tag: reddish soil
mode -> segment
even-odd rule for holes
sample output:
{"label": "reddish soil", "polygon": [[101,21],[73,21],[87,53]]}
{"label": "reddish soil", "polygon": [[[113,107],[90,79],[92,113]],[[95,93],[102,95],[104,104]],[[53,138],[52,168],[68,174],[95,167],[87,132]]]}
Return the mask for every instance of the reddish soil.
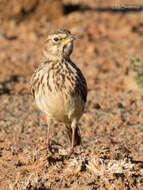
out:
{"label": "reddish soil", "polygon": [[[18,1],[4,0],[0,2],[0,21],[1,25],[0,30],[0,190],[62,190],[66,189],[73,190],[143,190],[143,92],[142,88],[138,87],[134,79],[136,74],[131,65],[131,59],[133,54],[143,60],[143,17],[142,4],[137,4],[138,1],[128,2],[116,1],[97,1],[91,0],[89,4],[84,0],[76,1],[60,0]],[[34,69],[38,66],[44,41],[48,32],[58,28],[66,28],[70,30],[81,39],[76,41],[72,59],[80,68],[86,77],[88,85],[88,99],[85,112],[80,121],[80,128],[83,141],[83,145],[75,149],[75,153],[68,160],[65,156],[70,146],[65,134],[64,127],[60,124],[54,123],[51,132],[51,138],[54,154],[49,153],[45,148],[46,144],[46,132],[47,126],[44,114],[38,110],[30,93],[29,86],[29,81]]]}

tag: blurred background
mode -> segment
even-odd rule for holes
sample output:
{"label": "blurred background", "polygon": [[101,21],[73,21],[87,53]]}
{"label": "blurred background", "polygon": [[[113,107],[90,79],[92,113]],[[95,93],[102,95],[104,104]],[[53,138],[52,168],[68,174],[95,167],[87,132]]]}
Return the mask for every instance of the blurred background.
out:
{"label": "blurred background", "polygon": [[[114,185],[118,189],[142,189],[142,179],[143,141],[142,143],[143,132],[142,128],[143,124],[143,50],[143,1],[131,0],[89,0],[0,0],[0,189],[63,189],[67,187],[74,190],[77,186],[81,189],[112,189]],[[74,51],[72,55],[72,59],[82,71],[86,77],[89,91],[86,109],[80,123],[84,149],[80,152],[79,161],[75,162],[80,168],[77,175],[76,170],[72,171],[72,179],[70,172],[65,171],[62,159],[54,158],[56,169],[49,162],[49,155],[45,152],[39,152],[46,142],[46,121],[44,116],[36,107],[33,99],[30,94],[29,85],[30,78],[35,69],[39,64],[43,45],[48,33],[58,28],[64,28],[69,30],[74,34],[78,36],[80,40],[76,41],[74,45]],[[62,127],[53,123],[52,133],[53,135],[52,142],[59,142],[67,148],[68,144]],[[115,160],[118,171],[109,171],[112,160]],[[95,158],[102,160],[102,168],[100,162],[92,163],[91,160]],[[79,162],[85,158],[88,162]],[[96,172],[92,169],[96,166]],[[108,162],[104,165],[105,160]],[[116,164],[112,161],[112,165]],[[51,176],[47,176],[50,172]],[[64,178],[60,177],[64,174]]]}

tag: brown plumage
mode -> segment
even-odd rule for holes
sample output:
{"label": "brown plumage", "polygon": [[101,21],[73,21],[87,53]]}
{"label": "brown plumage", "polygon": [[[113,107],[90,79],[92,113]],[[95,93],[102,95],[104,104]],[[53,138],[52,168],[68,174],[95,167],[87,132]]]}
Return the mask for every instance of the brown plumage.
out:
{"label": "brown plumage", "polygon": [[[39,110],[44,111],[47,116],[49,122],[52,118],[58,122],[65,124],[68,134],[70,140],[72,144],[72,151],[76,145],[81,145],[81,138],[79,133],[78,122],[83,113],[86,101],[87,95],[87,86],[86,81],[83,75],[78,67],[71,61],[70,56],[72,52],[73,48],[73,42],[76,38],[67,30],[58,30],[53,33],[49,34],[44,46],[43,53],[40,66],[36,69],[31,79],[31,91],[35,99],[37,106],[41,109]],[[48,124],[48,143],[49,145],[50,126]]]}

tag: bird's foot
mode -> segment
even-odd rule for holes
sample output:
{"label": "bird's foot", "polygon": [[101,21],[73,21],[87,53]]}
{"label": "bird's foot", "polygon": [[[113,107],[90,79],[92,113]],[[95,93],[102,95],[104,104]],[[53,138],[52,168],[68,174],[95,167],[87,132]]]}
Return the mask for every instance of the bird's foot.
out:
{"label": "bird's foot", "polygon": [[52,147],[52,145],[48,144],[47,147],[47,151],[51,153],[52,154],[54,154]]}
{"label": "bird's foot", "polygon": [[48,143],[47,149],[50,153],[55,154],[55,153],[59,153],[59,147],[64,147],[62,145],[54,141],[50,142],[52,143]]}
{"label": "bird's foot", "polygon": [[71,148],[67,155],[65,155],[65,159],[70,159],[74,152],[74,148]]}

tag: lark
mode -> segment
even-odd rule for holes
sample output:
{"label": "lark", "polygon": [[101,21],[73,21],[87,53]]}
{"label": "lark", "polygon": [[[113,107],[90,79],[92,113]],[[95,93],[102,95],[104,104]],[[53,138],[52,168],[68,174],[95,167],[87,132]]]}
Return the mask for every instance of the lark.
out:
{"label": "lark", "polygon": [[36,103],[40,110],[46,114],[48,127],[47,130],[47,142],[50,147],[50,121],[54,120],[59,123],[63,123],[64,125],[71,143],[71,147],[70,154],[74,152],[74,147],[81,144],[81,139],[79,127],[78,123],[84,111],[86,101],[87,97],[87,84],[85,79],[82,73],[78,67],[71,60],[70,56],[73,50],[73,42],[76,38],[71,32],[65,29],[60,29],[48,35],[43,49],[40,66],[36,69],[31,79],[31,91],[34,97]]}

